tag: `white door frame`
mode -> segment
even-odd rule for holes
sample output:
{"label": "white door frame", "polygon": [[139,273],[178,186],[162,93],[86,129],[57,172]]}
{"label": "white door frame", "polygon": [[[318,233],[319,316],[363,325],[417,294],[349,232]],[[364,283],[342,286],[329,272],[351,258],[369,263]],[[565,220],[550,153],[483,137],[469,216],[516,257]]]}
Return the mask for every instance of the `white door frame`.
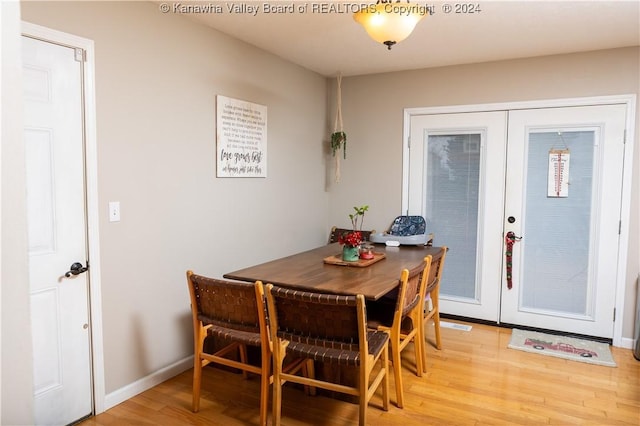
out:
{"label": "white door frame", "polygon": [[88,250],[89,254],[89,281],[91,340],[92,384],[93,388],[94,414],[99,414],[105,410],[104,352],[103,347],[100,266],[99,221],[97,159],[96,115],[95,100],[95,65],[94,61],[95,53],[93,41],[80,37],[26,22],[22,22],[22,34],[28,36],[73,48],[79,48],[85,50],[86,58],[83,69],[83,90],[85,154],[85,178]]}
{"label": "white door frame", "polygon": [[623,344],[622,332],[624,313],[624,301],[626,285],[626,272],[628,255],[629,227],[631,208],[631,192],[634,139],[635,132],[636,98],[635,94],[543,100],[515,102],[483,104],[409,108],[404,109],[403,136],[403,152],[402,203],[401,211],[405,212],[408,208],[409,180],[408,168],[409,156],[409,141],[411,133],[411,117],[419,115],[455,113],[501,111],[510,110],[563,107],[616,104],[624,104],[626,108],[626,125],[625,130],[626,138],[623,171],[623,183],[621,207],[621,223],[617,269],[616,294],[615,301],[616,319],[614,323],[613,345],[619,347],[627,347],[631,348],[630,344]]}

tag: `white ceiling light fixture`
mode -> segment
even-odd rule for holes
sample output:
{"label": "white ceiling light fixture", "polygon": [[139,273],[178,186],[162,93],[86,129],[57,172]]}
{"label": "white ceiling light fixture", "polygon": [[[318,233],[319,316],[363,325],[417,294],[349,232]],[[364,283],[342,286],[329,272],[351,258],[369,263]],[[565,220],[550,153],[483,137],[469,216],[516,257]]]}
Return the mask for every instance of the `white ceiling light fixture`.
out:
{"label": "white ceiling light fixture", "polygon": [[410,4],[408,0],[406,2],[387,0],[377,0],[376,4],[372,4],[364,7],[354,14],[354,20],[362,25],[371,38],[380,43],[384,44],[390,50],[393,45],[406,39],[413,31],[417,23],[429,13],[429,6],[424,5]]}

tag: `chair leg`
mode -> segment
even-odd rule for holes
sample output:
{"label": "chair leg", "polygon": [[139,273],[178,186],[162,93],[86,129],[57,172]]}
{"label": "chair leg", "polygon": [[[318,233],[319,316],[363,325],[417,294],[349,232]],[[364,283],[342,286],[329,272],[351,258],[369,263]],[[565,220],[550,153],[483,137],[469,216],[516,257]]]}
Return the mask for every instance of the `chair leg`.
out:
{"label": "chair leg", "polygon": [[416,364],[416,377],[422,377],[425,368],[424,365],[424,341],[421,333],[417,333],[414,339],[414,343]]}
{"label": "chair leg", "polygon": [[359,426],[367,426],[366,417],[368,402],[369,378],[368,367],[362,362],[359,367],[359,393],[358,397],[359,401]]}
{"label": "chair leg", "polygon": [[[315,371],[314,362],[312,359],[308,359],[303,365],[302,370],[303,376],[311,379],[315,379]],[[312,386],[305,385],[304,387],[306,395],[311,396],[316,396],[316,387]]]}
{"label": "chair leg", "polygon": [[422,329],[423,333],[423,344],[422,349],[423,347],[422,359],[423,373],[427,373],[427,348],[428,344],[427,337],[427,329],[430,323],[430,321],[429,323],[430,317],[424,317],[423,320],[423,325]]}
{"label": "chair leg", "polygon": [[389,367],[388,352],[388,348],[384,348],[381,355],[382,364],[381,368],[385,369],[385,373],[382,381],[383,401],[383,410],[388,412],[389,406]]}
{"label": "chair leg", "polygon": [[436,310],[436,311],[433,318],[434,318],[434,324],[436,340],[436,347],[438,350],[442,349],[441,336],[440,323],[439,310]]}
{"label": "chair leg", "polygon": [[396,389],[397,405],[399,408],[403,408],[403,388],[401,367],[400,342],[400,338],[399,333],[392,331],[391,334],[391,342],[392,362],[393,366]]}
{"label": "chair leg", "polygon": [[273,416],[272,424],[275,426],[279,426],[281,421],[281,412],[282,390],[282,384],[280,381],[279,374],[274,374],[273,393],[273,397],[272,418]]}
{"label": "chair leg", "polygon": [[264,357],[263,355],[262,364],[261,380],[260,401],[260,426],[267,426],[268,409],[269,391],[271,367],[271,357]]}
{"label": "chair leg", "polygon": [[206,335],[205,330],[200,323],[197,330],[194,334],[194,369],[193,378],[192,401],[192,412],[199,412],[202,370],[203,365],[208,365],[207,361],[201,359],[202,349],[203,348]]}
{"label": "chair leg", "polygon": [[[248,364],[248,359],[246,345],[241,343],[238,347],[240,356],[240,361],[244,364]],[[242,374],[244,379],[248,379],[249,375],[247,371],[246,370],[242,370]]]}
{"label": "chair leg", "polygon": [[[440,320],[438,308],[434,307],[435,311],[431,317],[433,319],[434,325],[435,337],[436,347],[438,350],[442,349]],[[427,370],[427,366],[426,347],[427,347],[426,342],[427,336],[425,331],[424,336],[423,343],[424,341],[423,352],[423,371],[425,374]],[[428,320],[424,320],[424,328],[429,324]]]}
{"label": "chair leg", "polygon": [[194,368],[193,379],[192,402],[192,410],[194,413],[199,411],[200,394],[201,384],[202,366],[202,362],[200,358],[199,353],[194,354]]}
{"label": "chair leg", "polygon": [[428,372],[427,371],[427,334],[425,329],[428,325],[429,324],[428,320],[427,320],[423,318],[423,322],[422,327],[421,326],[423,336],[422,337],[422,368],[423,374]]}
{"label": "chair leg", "polygon": [[425,345],[424,337],[425,339],[423,323],[422,312],[418,312],[412,316],[412,323],[415,324],[416,329],[416,333],[413,339],[415,352],[416,368],[416,374],[418,377],[422,377],[424,368],[424,343]]}
{"label": "chair leg", "polygon": [[274,351],[273,364],[273,402],[272,415],[273,419],[272,422],[273,426],[280,426],[281,420],[282,390],[282,384],[280,377],[281,372],[282,372],[286,346],[288,345],[288,342],[283,342],[278,339],[278,341],[274,341],[274,345],[279,345],[279,348],[275,348],[278,352]]}

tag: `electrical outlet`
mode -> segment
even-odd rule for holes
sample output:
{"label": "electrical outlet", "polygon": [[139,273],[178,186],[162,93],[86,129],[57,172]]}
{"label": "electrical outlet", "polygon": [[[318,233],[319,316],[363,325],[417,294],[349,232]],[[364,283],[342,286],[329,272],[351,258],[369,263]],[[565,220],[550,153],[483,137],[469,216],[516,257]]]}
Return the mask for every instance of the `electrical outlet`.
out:
{"label": "electrical outlet", "polygon": [[120,205],[119,201],[114,201],[116,202],[109,202],[109,221],[112,222],[119,222],[120,220]]}

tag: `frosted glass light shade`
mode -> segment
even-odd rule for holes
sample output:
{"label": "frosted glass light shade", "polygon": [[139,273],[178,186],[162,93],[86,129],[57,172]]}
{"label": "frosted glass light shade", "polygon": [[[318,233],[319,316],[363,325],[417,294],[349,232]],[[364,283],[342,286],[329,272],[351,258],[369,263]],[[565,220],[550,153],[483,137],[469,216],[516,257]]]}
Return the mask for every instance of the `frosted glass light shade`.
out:
{"label": "frosted glass light shade", "polygon": [[420,13],[421,9],[418,7],[412,7],[407,3],[402,3],[380,2],[374,5],[364,7],[359,11],[354,14],[354,20],[362,25],[371,38],[380,43],[386,44],[390,50],[392,45],[404,40],[409,36],[414,29],[416,25],[426,14]]}

